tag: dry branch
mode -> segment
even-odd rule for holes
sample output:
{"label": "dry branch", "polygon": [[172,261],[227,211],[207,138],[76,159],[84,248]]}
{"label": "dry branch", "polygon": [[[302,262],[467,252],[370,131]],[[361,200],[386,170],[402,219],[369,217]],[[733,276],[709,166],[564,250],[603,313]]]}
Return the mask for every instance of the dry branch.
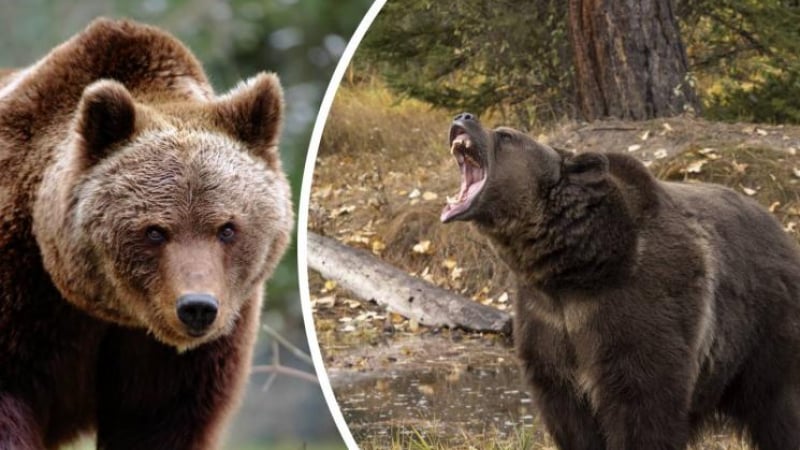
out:
{"label": "dry branch", "polygon": [[475,331],[510,332],[511,320],[507,313],[479,303],[410,275],[382,261],[366,251],[344,245],[335,240],[308,232],[308,266],[317,271],[325,278],[335,280],[342,287],[350,291],[362,300],[375,302],[387,306],[389,310],[428,326],[447,326],[453,328],[462,328]]}

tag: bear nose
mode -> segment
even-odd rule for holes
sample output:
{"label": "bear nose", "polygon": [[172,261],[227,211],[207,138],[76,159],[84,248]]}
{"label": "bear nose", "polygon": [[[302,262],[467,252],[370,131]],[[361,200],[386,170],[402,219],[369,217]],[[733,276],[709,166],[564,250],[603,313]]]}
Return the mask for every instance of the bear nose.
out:
{"label": "bear nose", "polygon": [[186,325],[190,334],[197,335],[203,334],[214,321],[217,315],[218,309],[218,303],[216,298],[208,294],[196,293],[182,295],[178,299],[176,307],[178,317],[182,323]]}
{"label": "bear nose", "polygon": [[454,121],[470,121],[475,119],[474,115],[468,112],[463,112],[454,117]]}

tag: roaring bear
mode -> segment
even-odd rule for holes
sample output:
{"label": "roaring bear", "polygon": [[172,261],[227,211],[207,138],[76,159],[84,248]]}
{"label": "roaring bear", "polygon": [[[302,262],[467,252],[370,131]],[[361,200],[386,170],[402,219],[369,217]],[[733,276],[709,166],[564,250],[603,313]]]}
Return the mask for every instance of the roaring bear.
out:
{"label": "roaring bear", "polygon": [[236,406],[248,372],[261,309],[263,285],[286,248],[293,222],[289,186],[281,169],[277,147],[283,107],[282,90],[275,75],[260,73],[223,96],[215,96],[197,59],[178,40],[155,28],[130,22],[100,19],[28,68],[6,73],[0,80],[0,330],[0,449],[53,449],[83,433],[96,432],[98,449],[215,449],[227,418]]}
{"label": "roaring bear", "polygon": [[717,417],[725,417],[746,434],[754,446],[762,450],[800,449],[800,247],[768,211],[732,190],[717,185],[658,182],[641,163],[628,155],[591,153],[571,154],[550,148],[511,128],[486,129],[468,112],[455,117],[448,136],[462,175],[461,191],[445,205],[440,219],[472,221],[515,274],[518,292],[515,303],[514,342],[544,423],[560,449],[682,449]]}

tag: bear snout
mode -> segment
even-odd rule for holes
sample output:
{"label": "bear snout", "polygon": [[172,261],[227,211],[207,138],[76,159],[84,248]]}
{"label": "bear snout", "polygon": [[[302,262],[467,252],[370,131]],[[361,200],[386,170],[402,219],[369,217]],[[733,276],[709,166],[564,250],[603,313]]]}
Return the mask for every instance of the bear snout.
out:
{"label": "bear snout", "polygon": [[180,296],[177,301],[176,306],[177,315],[179,319],[187,328],[188,333],[194,337],[203,336],[217,317],[219,303],[215,297],[211,295],[203,293],[191,293]]}

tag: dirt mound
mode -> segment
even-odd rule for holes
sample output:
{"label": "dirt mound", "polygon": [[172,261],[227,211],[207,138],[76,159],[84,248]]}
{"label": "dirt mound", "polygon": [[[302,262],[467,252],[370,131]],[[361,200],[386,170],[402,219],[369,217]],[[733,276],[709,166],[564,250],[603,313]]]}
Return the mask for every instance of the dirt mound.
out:
{"label": "dirt mound", "polygon": [[673,181],[706,182],[725,185],[754,198],[772,212],[784,225],[787,231],[800,240],[800,163],[800,156],[783,151],[766,148],[752,148],[746,147],[715,150],[710,148],[687,150],[673,157],[654,163],[651,167],[652,172],[659,178]]}

